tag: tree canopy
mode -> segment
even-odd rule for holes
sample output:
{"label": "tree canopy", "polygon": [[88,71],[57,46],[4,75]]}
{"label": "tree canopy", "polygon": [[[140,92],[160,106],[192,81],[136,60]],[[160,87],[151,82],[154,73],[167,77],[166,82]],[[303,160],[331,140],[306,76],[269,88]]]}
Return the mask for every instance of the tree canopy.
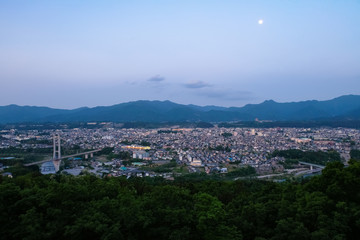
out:
{"label": "tree canopy", "polygon": [[100,178],[90,175],[76,177],[61,175],[42,175],[31,173],[11,179],[7,177],[0,177],[0,229],[3,239],[245,239],[327,239],[357,239],[360,234],[360,162],[354,160],[348,168],[339,162],[328,163],[321,175],[298,182],[288,182],[278,183],[255,180],[221,181],[205,179],[199,181],[183,178],[177,178],[173,181],[167,181],[161,178]]}

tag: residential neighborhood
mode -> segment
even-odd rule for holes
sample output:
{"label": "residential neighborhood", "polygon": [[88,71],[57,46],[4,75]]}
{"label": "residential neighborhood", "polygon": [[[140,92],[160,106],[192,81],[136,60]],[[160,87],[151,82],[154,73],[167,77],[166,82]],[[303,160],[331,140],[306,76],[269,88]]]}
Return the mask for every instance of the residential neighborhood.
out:
{"label": "residential neighborhood", "polygon": [[[169,128],[150,129],[132,128],[127,129],[115,127],[109,123],[87,123],[91,125],[98,125],[94,128],[73,128],[58,130],[53,129],[37,130],[26,130],[10,129],[1,131],[0,149],[20,148],[25,149],[40,149],[48,154],[49,162],[39,166],[42,173],[55,173],[51,160],[52,146],[52,136],[56,134],[61,136],[61,145],[63,152],[67,149],[80,153],[92,149],[111,149],[111,154],[106,157],[97,155],[90,159],[83,157],[64,159],[61,169],[64,174],[78,175],[86,172],[100,176],[123,176],[150,177],[159,176],[171,179],[175,175],[198,172],[225,174],[235,169],[247,166],[253,167],[259,175],[287,172],[283,164],[285,158],[271,155],[276,150],[283,150],[296,149],[304,151],[337,151],[345,165],[350,158],[350,149],[359,149],[360,143],[360,133],[359,129],[339,128],[222,128],[217,127],[209,128],[180,128],[176,126]],[[2,158],[14,158],[1,154]],[[172,161],[176,165],[170,165]],[[299,172],[303,167],[299,166]],[[159,165],[164,168],[158,169]]]}

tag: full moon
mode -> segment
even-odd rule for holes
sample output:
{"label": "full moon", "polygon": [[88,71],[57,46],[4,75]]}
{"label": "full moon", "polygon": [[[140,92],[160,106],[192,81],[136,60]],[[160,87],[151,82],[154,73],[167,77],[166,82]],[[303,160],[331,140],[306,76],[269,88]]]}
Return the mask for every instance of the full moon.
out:
{"label": "full moon", "polygon": [[261,24],[259,25],[263,24],[263,20],[261,18],[259,21],[258,19],[258,24]]}

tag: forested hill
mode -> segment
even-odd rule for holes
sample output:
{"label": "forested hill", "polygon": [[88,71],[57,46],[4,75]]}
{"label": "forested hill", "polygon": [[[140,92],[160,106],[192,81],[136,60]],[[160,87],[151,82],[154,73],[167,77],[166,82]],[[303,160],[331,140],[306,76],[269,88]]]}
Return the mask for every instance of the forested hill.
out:
{"label": "forested hill", "polygon": [[350,166],[346,168],[339,162],[329,163],[320,176],[314,177],[301,183],[291,182],[279,183],[260,181],[234,181],[230,182],[209,180],[197,181],[188,177],[178,178],[171,182],[156,178],[131,178],[127,180],[123,178],[108,178],[102,179],[92,176],[84,176],[76,177],[60,175],[41,176],[32,174],[10,179],[4,177],[0,178],[0,230],[2,239],[166,239],[231,239],[258,240],[262,239],[285,240],[299,239],[303,240],[360,239],[360,163],[352,160]]}
{"label": "forested hill", "polygon": [[72,122],[95,121],[126,122],[193,122],[202,121],[213,122],[236,121],[252,121],[256,118],[260,120],[283,121],[336,120],[360,120],[360,96],[356,95],[348,95],[325,101],[309,101],[282,103],[278,103],[271,100],[258,104],[249,104],[243,107],[236,107],[224,108],[226,107],[185,105],[175,103],[168,101],[138,101],[118,104],[111,106],[103,106],[91,108],[86,107],[70,110],[55,109],[44,107],[16,106],[18,105],[0,106],[0,123],[44,122]]}

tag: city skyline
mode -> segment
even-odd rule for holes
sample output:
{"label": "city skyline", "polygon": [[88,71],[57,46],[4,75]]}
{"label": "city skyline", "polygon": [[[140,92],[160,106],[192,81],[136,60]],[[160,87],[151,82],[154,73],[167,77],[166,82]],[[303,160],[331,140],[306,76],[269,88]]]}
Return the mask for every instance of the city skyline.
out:
{"label": "city skyline", "polygon": [[92,1],[81,2],[65,1],[2,1],[0,5],[0,24],[2,31],[0,35],[0,78],[2,83],[0,90],[0,105],[14,104],[44,106],[69,109],[86,106],[107,106],[124,102],[140,100],[168,100],[183,104],[230,106],[241,107],[248,103],[259,103],[269,99],[281,102],[312,100],[326,100],[349,94],[360,94],[360,48],[359,43],[360,3],[355,1],[308,1],[294,2],[274,1],[270,2],[260,1],[247,2],[243,1],[183,1],[179,2],[167,1],[135,1],[128,3],[113,1],[102,2]]}

